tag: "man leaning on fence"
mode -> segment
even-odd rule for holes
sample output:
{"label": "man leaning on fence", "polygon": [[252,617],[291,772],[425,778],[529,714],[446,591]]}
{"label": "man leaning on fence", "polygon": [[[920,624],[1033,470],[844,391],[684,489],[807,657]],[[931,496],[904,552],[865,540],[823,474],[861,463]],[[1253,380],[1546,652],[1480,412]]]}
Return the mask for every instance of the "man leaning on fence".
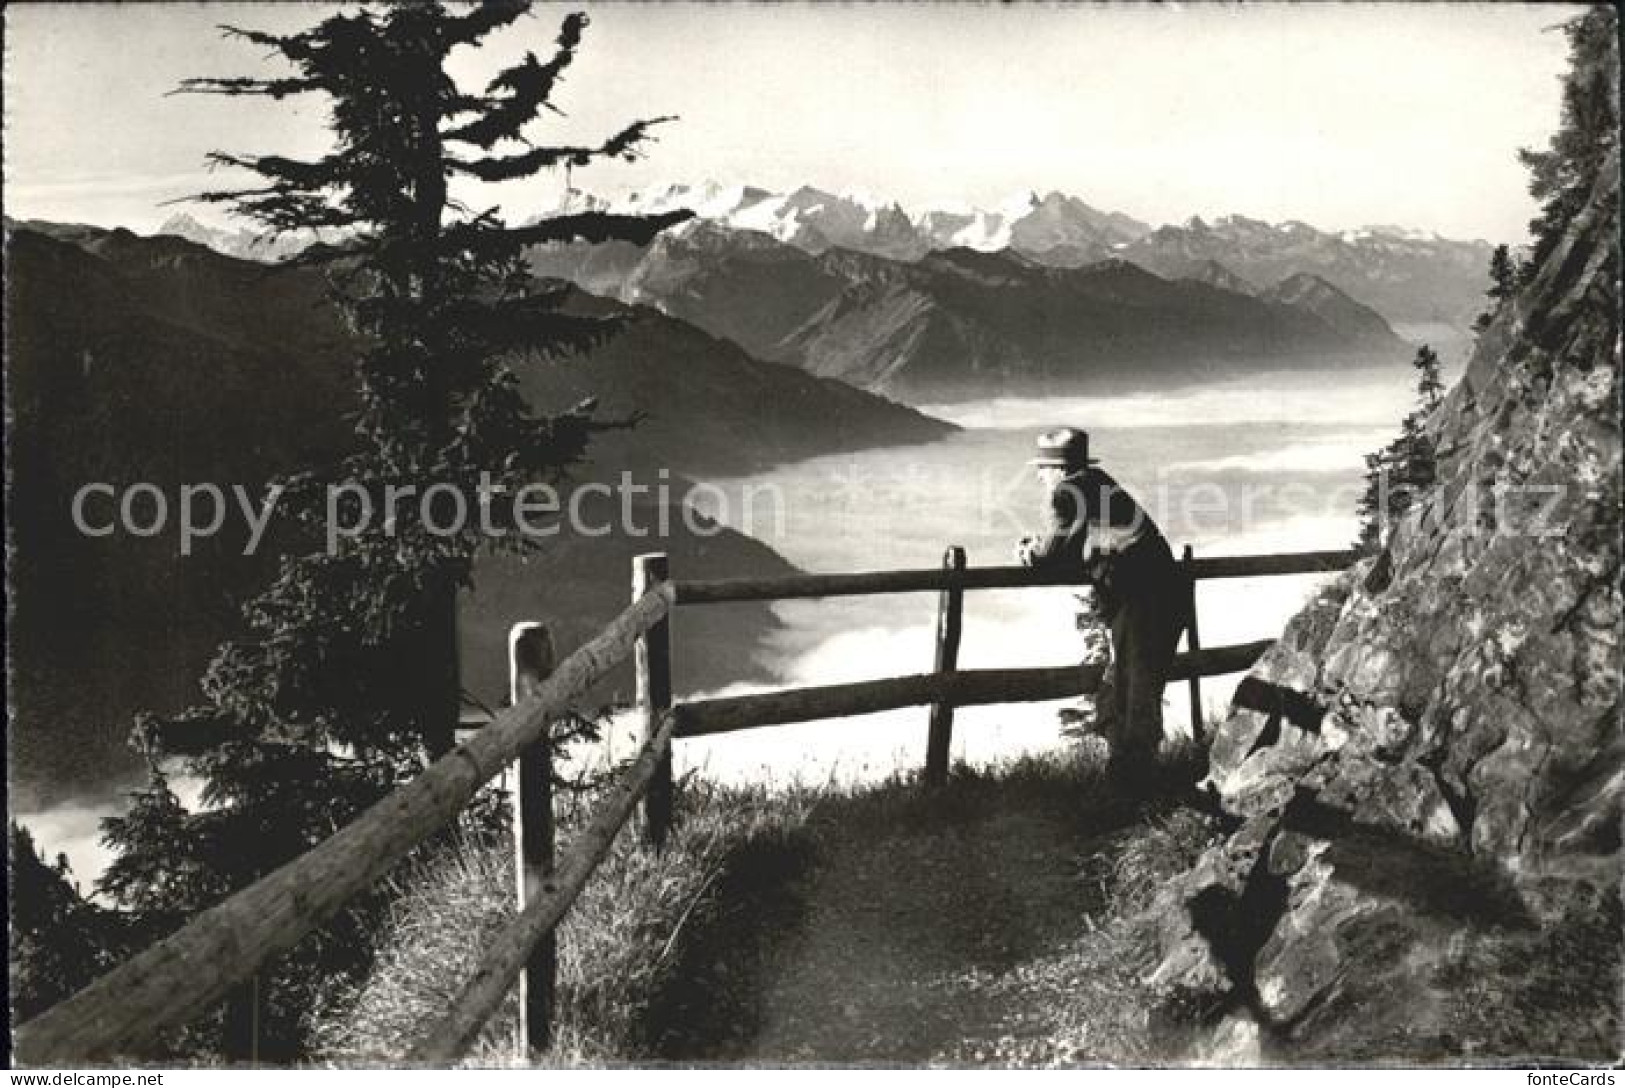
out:
{"label": "man leaning on fence", "polygon": [[1077,428],[1062,428],[1039,435],[1033,465],[1046,489],[1045,528],[1041,536],[1023,538],[1016,548],[1019,562],[1039,570],[1082,570],[1094,584],[1097,607],[1110,626],[1114,677],[1103,691],[1099,713],[1110,748],[1107,774],[1113,783],[1129,791],[1149,786],[1162,733],[1162,697],[1168,669],[1185,622],[1186,600],[1183,579],[1164,536],[1140,504],[1090,457],[1088,433]]}

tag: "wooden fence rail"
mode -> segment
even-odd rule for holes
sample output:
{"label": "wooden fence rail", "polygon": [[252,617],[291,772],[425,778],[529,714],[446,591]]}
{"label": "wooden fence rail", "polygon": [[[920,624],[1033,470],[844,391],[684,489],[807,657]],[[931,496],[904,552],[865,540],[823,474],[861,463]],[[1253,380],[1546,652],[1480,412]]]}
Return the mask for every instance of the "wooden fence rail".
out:
{"label": "wooden fence rail", "polygon": [[[849,573],[807,574],[705,581],[678,579],[674,583],[676,605],[689,605],[930,591],[1087,585],[1084,574],[1037,572],[1024,566],[976,567],[961,571],[945,568]],[[1319,573],[1343,570],[1358,558],[1357,552],[1342,550],[1273,555],[1194,558],[1189,569],[1193,578],[1204,579]]]}
{"label": "wooden fence rail", "polygon": [[[549,673],[553,653],[535,624],[516,627],[510,649],[514,703],[466,741],[312,850],[199,915],[175,933],[16,1030],[13,1043],[22,1063],[72,1065],[113,1058],[207,1011],[376,881],[412,849],[452,821],[482,785],[519,760],[515,821],[520,911],[488,949],[443,1018],[411,1052],[414,1060],[452,1061],[470,1045],[517,980],[528,996],[521,1004],[524,1036],[533,1049],[547,1045],[555,972],[554,931],[640,802],[645,804],[647,838],[658,847],[671,819],[672,740],[771,725],[857,715],[915,705],[932,705],[927,781],[945,776],[955,706],[1067,698],[1096,691],[1103,670],[1098,667],[958,670],[956,660],[964,590],[1084,584],[1084,578],[1041,575],[1023,567],[964,568],[963,551],[951,548],[942,569],[810,575],[719,581],[670,581],[664,555],[639,556],[634,567],[634,603]],[[674,605],[821,597],[934,590],[941,595],[936,670],[928,674],[672,704],[669,614]],[[547,740],[549,723],[629,654],[635,655],[644,747],[555,868]],[[1193,580],[1341,570],[1359,558],[1349,551],[1194,559],[1187,552],[1181,571]],[[1174,658],[1170,681],[1241,671],[1257,660],[1270,641],[1200,650],[1192,637],[1190,651]]]}
{"label": "wooden fence rail", "polygon": [[25,1063],[74,1065],[116,1056],[173,1025],[185,1023],[219,1004],[233,987],[248,980],[264,962],[293,945],[370,886],[410,850],[453,820],[482,785],[544,736],[549,721],[629,653],[636,638],[670,611],[672,594],[664,586],[636,602],[593,639],[574,652],[537,688],[529,700],[499,713],[492,723],[307,853],[195,917],[175,933],[15,1030],[16,1056]]}
{"label": "wooden fence rail", "polygon": [[[684,702],[676,708],[679,738],[690,738],[765,726],[847,717],[912,706],[948,703],[959,706],[1055,700],[1096,692],[1104,667],[1073,665],[1056,667],[963,670]],[[1272,639],[1176,655],[1167,678],[1171,681],[1231,673],[1248,668],[1272,645]]]}

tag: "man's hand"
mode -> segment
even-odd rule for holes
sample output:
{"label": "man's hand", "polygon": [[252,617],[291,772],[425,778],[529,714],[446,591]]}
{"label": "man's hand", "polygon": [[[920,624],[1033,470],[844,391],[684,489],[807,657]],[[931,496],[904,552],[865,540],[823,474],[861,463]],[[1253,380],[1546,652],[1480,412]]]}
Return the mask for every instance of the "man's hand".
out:
{"label": "man's hand", "polygon": [[1017,563],[1023,566],[1032,566],[1032,550],[1037,543],[1032,536],[1023,536],[1015,546],[1014,552]]}

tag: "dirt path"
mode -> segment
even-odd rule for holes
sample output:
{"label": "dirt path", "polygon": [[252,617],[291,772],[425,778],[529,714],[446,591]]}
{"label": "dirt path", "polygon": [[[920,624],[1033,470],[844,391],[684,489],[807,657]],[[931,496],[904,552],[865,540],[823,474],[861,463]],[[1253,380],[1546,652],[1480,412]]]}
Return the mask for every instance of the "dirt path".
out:
{"label": "dirt path", "polygon": [[1136,815],[1126,808],[1084,810],[1075,797],[1040,796],[1012,808],[1009,799],[939,811],[816,814],[807,855],[786,861],[779,885],[749,864],[733,875],[705,924],[706,935],[688,950],[666,1022],[681,1023],[657,1048],[668,1058],[683,1061],[900,1064],[953,1063],[1041,1064],[1090,1058],[1086,1026],[1102,1018],[1079,1013],[1091,1001],[1108,1004],[1126,969],[1096,937],[1113,846]]}

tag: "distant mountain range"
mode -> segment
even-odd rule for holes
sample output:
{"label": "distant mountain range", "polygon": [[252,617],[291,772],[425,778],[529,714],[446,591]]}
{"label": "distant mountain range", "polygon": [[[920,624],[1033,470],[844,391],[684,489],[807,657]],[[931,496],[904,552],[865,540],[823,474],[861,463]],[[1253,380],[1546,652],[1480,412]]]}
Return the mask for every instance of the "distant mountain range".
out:
{"label": "distant mountain range", "polygon": [[[331,460],[350,446],[354,345],[315,272],[239,261],[179,238],[49,224],[8,222],[6,356],[10,525],[11,781],[15,809],[50,803],[134,774],[138,760],[123,744],[136,711],[174,711],[194,697],[201,671],[218,642],[238,630],[237,606],[273,572],[277,542],[244,559],[240,532],[212,538],[188,559],[177,554],[174,536],[87,538],[70,521],[71,498],[84,482],[155,483],[173,500],[181,483],[260,484],[272,476]],[[666,468],[674,502],[692,475],[749,473],[781,461],[859,448],[931,440],[953,427],[844,384],[763,362],[668,315],[582,294],[568,304],[579,312],[624,314],[624,332],[588,355],[563,362],[516,364],[524,390],[535,403],[558,410],[594,394],[606,416],[648,413],[645,423],[596,442],[577,478],[611,479],[625,469],[650,486]],[[464,616],[465,683],[489,703],[505,690],[505,632],[516,619],[547,620],[566,651],[625,606],[631,553],[663,548],[689,577],[786,573],[792,567],[767,546],[733,531],[694,534],[677,511],[667,510],[671,537],[559,535],[531,558],[482,560]],[[685,688],[751,678],[751,649],[776,622],[766,605],[698,611],[681,621],[693,636],[677,640],[676,683]],[[660,495],[648,492],[637,524],[655,525]],[[624,677],[614,677],[601,692],[624,690]]]}
{"label": "distant mountain range", "polygon": [[702,218],[741,230],[757,231],[816,254],[835,247],[911,261],[933,250],[966,248],[989,252],[1008,250],[1052,267],[1073,267],[1113,257],[1125,258],[1170,278],[1191,277],[1202,262],[1216,261],[1248,281],[1267,285],[1299,273],[1317,275],[1395,322],[1448,322],[1465,328],[1483,307],[1491,245],[1483,241],[1459,241],[1401,227],[1381,225],[1330,233],[1297,221],[1274,224],[1231,215],[1208,223],[1198,218],[1156,228],[1127,215],[1098,210],[1077,197],[1059,193],[1025,193],[993,209],[961,208],[906,211],[897,204],[839,195],[806,186],[784,195],[758,188],[707,183],[674,185],[608,200],[575,190],[564,203],[564,208],[653,212],[686,206]]}
{"label": "distant mountain range", "polygon": [[[1392,225],[1330,233],[1296,221],[1273,224],[1236,215],[1206,222],[1199,218],[1155,228],[1128,215],[1097,209],[1079,198],[1058,192],[1022,194],[990,210],[968,206],[906,210],[897,203],[833,193],[807,185],[783,194],[750,185],[677,184],[608,199],[573,189],[559,211],[601,209],[649,213],[687,207],[709,223],[761,234],[815,255],[837,248],[911,262],[933,251],[962,248],[988,252],[1009,251],[1050,267],[1073,268],[1111,258],[1124,258],[1166,277],[1210,280],[1203,267],[1216,262],[1242,283],[1273,284],[1297,274],[1316,275],[1396,323],[1448,323],[1465,330],[1483,308],[1491,244],[1483,241],[1458,241]],[[176,215],[160,228],[232,255],[267,261],[308,244],[315,236],[289,236],[265,243],[250,232],[212,229],[185,215]],[[623,274],[629,261],[610,247],[595,256],[596,269],[579,269],[588,289],[602,291],[614,268]],[[1214,283],[1235,290],[1236,283]]]}
{"label": "distant mountain range", "polygon": [[739,344],[752,354],[908,400],[977,397],[1001,393],[1166,386],[1249,369],[1306,365],[1333,355],[1401,359],[1409,348],[1377,313],[1312,274],[1299,274],[1262,291],[1213,262],[1191,278],[1167,279],[1118,257],[1072,267],[1055,267],[1008,249],[992,253],[961,246],[907,261],[834,246],[815,252],[772,235],[700,218],[666,232],[646,248],[557,246],[532,250],[532,270],[650,306]]}

